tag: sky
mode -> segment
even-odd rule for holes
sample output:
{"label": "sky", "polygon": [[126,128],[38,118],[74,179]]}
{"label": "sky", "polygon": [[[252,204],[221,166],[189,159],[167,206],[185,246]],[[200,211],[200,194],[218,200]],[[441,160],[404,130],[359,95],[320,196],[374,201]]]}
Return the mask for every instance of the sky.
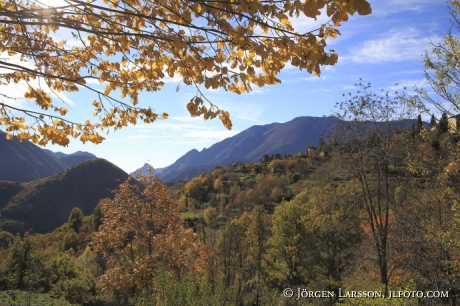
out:
{"label": "sky", "polygon": [[[289,65],[279,74],[282,84],[260,88],[254,87],[252,92],[240,95],[226,92],[221,89],[204,91],[206,97],[220,108],[229,111],[233,126],[232,130],[227,130],[218,119],[205,121],[201,118],[191,118],[185,106],[197,92],[193,87],[180,83],[180,90],[176,92],[179,79],[170,77],[161,91],[150,93],[143,93],[139,96],[140,106],[150,106],[158,113],[167,112],[170,117],[166,120],[159,120],[149,125],[141,124],[127,127],[103,136],[107,139],[100,144],[82,143],[72,138],[67,148],[49,144],[45,148],[70,154],[79,150],[92,153],[113,163],[129,173],[148,163],[157,169],[167,166],[192,149],[203,150],[254,125],[262,125],[277,122],[283,123],[300,116],[328,116],[333,112],[335,103],[343,101],[343,94],[356,91],[354,85],[362,78],[364,82],[372,84],[373,91],[401,89],[405,86],[410,94],[414,85],[429,90],[429,86],[424,77],[423,57],[430,44],[439,42],[449,28],[449,17],[444,1],[432,0],[370,0],[373,12],[367,16],[354,15],[338,29],[342,33],[336,40],[329,40],[326,49],[334,49],[340,58],[335,66],[323,66],[321,76],[316,77]],[[68,103],[69,115],[82,121],[89,119],[94,120],[92,103],[94,96],[79,92],[60,96]],[[315,20],[305,18],[292,20],[293,27],[301,33],[314,29],[320,24],[327,22],[327,16],[321,15]],[[13,84],[7,89],[21,96],[25,88],[20,84]],[[32,107],[34,102],[18,100],[22,107]]]}

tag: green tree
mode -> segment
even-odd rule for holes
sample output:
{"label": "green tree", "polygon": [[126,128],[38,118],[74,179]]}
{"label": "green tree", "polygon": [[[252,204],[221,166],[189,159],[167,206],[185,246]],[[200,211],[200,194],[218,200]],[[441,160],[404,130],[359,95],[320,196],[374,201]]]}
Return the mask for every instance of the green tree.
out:
{"label": "green tree", "polygon": [[99,204],[94,208],[93,213],[93,220],[92,218],[93,225],[93,229],[96,231],[98,231],[99,227],[102,223],[103,213],[100,205]]}
{"label": "green tree", "polygon": [[68,223],[71,229],[72,228],[77,234],[80,230],[80,226],[82,225],[83,221],[84,215],[80,208],[76,207],[74,207],[71,212],[68,218]]}
{"label": "green tree", "polygon": [[40,246],[35,237],[26,233],[22,240],[18,234],[14,239],[13,243],[9,250],[9,255],[6,264],[6,274],[8,279],[9,287],[12,289],[20,289],[37,290],[48,287],[48,280],[49,278],[45,266],[45,260],[43,256],[40,252]]}
{"label": "green tree", "polygon": [[62,255],[54,258],[51,262],[50,267],[52,287],[52,292],[57,296],[62,297],[71,302],[81,304],[88,304],[93,296],[96,292],[96,279],[89,271],[74,258],[68,255]]}
{"label": "green tree", "polygon": [[447,114],[445,113],[443,113],[438,125],[439,131],[440,133],[444,133],[448,131],[449,130],[449,126]]}
{"label": "green tree", "polygon": [[423,128],[423,124],[421,115],[419,114],[417,118],[416,134],[419,135],[422,128]]}
{"label": "green tree", "polygon": [[10,232],[4,231],[0,228],[0,249],[3,248],[8,247],[13,241],[14,237]]}
{"label": "green tree", "polygon": [[305,223],[302,221],[302,217],[309,212],[305,204],[308,200],[308,194],[305,192],[295,196],[297,197],[289,202],[284,202],[277,206],[273,215],[273,235],[270,241],[270,251],[274,264],[273,270],[271,272],[272,277],[280,281],[283,286],[293,286],[306,285],[306,274],[309,268],[309,259],[306,255],[311,244]]}
{"label": "green tree", "polygon": [[271,230],[267,221],[268,217],[263,206],[256,205],[250,215],[251,221],[247,230],[246,237],[248,244],[248,256],[246,261],[249,266],[249,280],[246,286],[251,294],[252,295],[249,300],[251,305],[258,306],[267,304],[265,298],[268,294],[266,283],[268,279],[267,269],[268,261],[268,250],[269,248],[268,241],[271,235]]}
{"label": "green tree", "polygon": [[430,124],[431,128],[432,128],[436,127],[437,123],[436,117],[435,117],[433,113],[431,117]]}
{"label": "green tree", "polygon": [[64,246],[63,244],[64,249],[62,250],[66,251],[72,248],[75,251],[77,247],[77,244],[78,236],[74,229],[70,229],[64,239]]}
{"label": "green tree", "polygon": [[305,240],[311,241],[307,255],[311,259],[308,273],[309,287],[316,290],[326,290],[335,291],[338,296],[338,289],[345,286],[345,278],[351,275],[351,271],[357,268],[356,261],[360,244],[364,237],[361,218],[354,204],[359,198],[359,185],[353,181],[344,186],[334,187],[330,185],[317,187],[307,191],[310,195],[307,203],[308,211],[302,218],[307,230],[307,234],[310,238]]}

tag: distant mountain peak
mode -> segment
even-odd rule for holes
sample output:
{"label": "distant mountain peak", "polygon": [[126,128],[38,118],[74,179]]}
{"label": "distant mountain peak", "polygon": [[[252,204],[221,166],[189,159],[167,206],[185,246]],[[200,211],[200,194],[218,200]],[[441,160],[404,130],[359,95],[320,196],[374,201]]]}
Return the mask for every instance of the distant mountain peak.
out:
{"label": "distant mountain peak", "polygon": [[149,169],[150,167],[153,171],[153,175],[157,175],[165,168],[159,168],[155,169],[153,166],[148,163],[145,163],[142,167],[130,173],[130,177],[131,176],[135,178],[137,177],[137,174],[147,175],[151,174],[149,173]]}

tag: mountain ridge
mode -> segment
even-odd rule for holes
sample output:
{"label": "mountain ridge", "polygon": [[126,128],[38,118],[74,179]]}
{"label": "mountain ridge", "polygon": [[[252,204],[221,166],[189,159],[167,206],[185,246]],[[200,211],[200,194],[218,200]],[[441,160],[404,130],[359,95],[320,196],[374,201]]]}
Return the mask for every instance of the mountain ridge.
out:
{"label": "mountain ridge", "polygon": [[71,154],[67,154],[60,152],[53,152],[50,150],[41,148],[29,141],[20,141],[15,135],[12,140],[7,140],[4,133],[0,130],[0,180],[23,182],[27,182],[50,176],[86,160],[97,157],[89,152],[78,151]]}
{"label": "mountain ridge", "polygon": [[49,176],[59,172],[67,168],[66,164],[55,157],[51,156],[41,149],[29,141],[19,141],[16,136],[12,140],[7,140],[4,133],[0,131],[0,180],[15,181],[21,182],[32,181],[40,178]]}
{"label": "mountain ridge", "polygon": [[327,132],[332,125],[336,123],[338,119],[331,117],[322,117],[302,116],[284,123],[272,123],[265,125],[255,125],[233,136],[216,143],[211,146],[200,151],[193,149],[186,153],[169,166],[164,168],[159,175],[164,181],[169,181],[181,179],[190,179],[204,171],[210,170],[216,165],[220,164],[223,165],[237,161],[244,162],[253,161],[257,161],[265,154],[273,154],[296,153],[305,151],[308,145],[316,146],[317,142],[321,135]]}
{"label": "mountain ridge", "polygon": [[[129,176],[126,172],[104,159],[94,158],[78,164],[54,175],[29,182],[20,183],[7,181],[0,181],[0,197],[6,200],[0,200],[0,212],[2,216],[0,220],[0,228],[14,233],[18,232],[23,233],[29,230],[39,233],[49,232],[66,222],[73,207],[79,207],[85,215],[91,214],[98,203],[101,199],[113,196],[112,192]],[[46,222],[38,222],[37,220],[46,220]]]}

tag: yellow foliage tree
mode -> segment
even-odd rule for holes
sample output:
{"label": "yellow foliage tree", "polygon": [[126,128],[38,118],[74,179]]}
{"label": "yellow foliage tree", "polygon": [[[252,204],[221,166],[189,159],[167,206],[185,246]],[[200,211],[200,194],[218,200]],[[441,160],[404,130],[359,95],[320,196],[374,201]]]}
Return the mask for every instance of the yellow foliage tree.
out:
{"label": "yellow foliage tree", "polygon": [[[35,101],[42,111],[34,111],[12,105],[10,96],[2,94],[0,102],[0,126],[4,126],[9,140],[14,135],[41,145],[50,142],[66,146],[72,137],[84,142],[100,143],[104,139],[98,132],[119,129],[140,120],[147,123],[169,116],[165,113],[158,114],[148,106],[139,106],[138,94],[143,91],[152,92],[159,90],[164,84],[164,78],[178,76],[184,84],[196,86],[198,94],[186,105],[192,117],[203,115],[205,120],[218,117],[229,130],[232,126],[229,113],[218,108],[202,95],[202,88],[223,88],[238,94],[251,91],[251,85],[262,86],[280,83],[277,75],[287,63],[319,76],[321,65],[334,65],[339,58],[335,52],[325,50],[327,37],[335,38],[339,33],[336,27],[355,13],[363,15],[372,13],[367,0],[335,1],[331,0],[283,1],[250,0],[246,1],[228,1],[168,0],[158,1],[136,0],[105,0],[101,1],[67,0],[61,5],[48,6],[41,1],[3,0],[0,4],[1,15],[0,26],[1,51],[0,68],[0,85],[23,82],[29,86],[23,97]],[[82,88],[90,90],[98,97],[93,102],[95,121],[75,122],[64,117],[68,110],[52,97],[58,92],[77,92]],[[299,34],[289,21],[301,15],[316,19],[323,7],[331,20],[321,25],[311,31]],[[91,86],[92,81],[105,84],[105,89],[101,91]],[[113,91],[121,93],[121,99],[114,96]]]}
{"label": "yellow foliage tree", "polygon": [[216,192],[221,192],[223,188],[223,184],[219,178],[218,178],[214,181],[213,188]]}
{"label": "yellow foliage tree", "polygon": [[218,217],[218,213],[215,207],[208,207],[208,208],[204,210],[204,218],[207,225],[211,227],[215,227]]}

